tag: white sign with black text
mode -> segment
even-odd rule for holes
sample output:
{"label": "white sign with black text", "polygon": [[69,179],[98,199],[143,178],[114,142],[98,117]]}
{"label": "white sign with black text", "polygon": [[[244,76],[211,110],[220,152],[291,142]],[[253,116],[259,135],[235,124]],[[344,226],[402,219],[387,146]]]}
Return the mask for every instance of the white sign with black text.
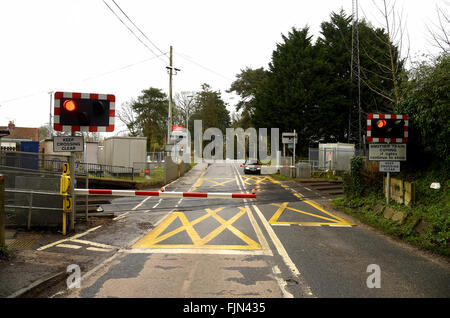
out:
{"label": "white sign with black text", "polygon": [[83,152],[84,150],[84,140],[83,136],[55,136],[53,142],[53,151],[56,152]]}
{"label": "white sign with black text", "polygon": [[369,160],[374,161],[406,161],[406,144],[389,144],[377,143],[375,144],[369,144]]}
{"label": "white sign with black text", "polygon": [[379,164],[379,171],[382,172],[400,172],[400,162],[398,161],[380,161]]}

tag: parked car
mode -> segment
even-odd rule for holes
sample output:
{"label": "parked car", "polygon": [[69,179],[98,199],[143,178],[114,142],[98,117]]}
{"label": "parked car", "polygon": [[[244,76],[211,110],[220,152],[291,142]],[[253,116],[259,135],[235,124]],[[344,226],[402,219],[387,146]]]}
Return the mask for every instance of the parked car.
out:
{"label": "parked car", "polygon": [[250,173],[262,174],[261,173],[261,166],[258,162],[257,160],[249,159],[250,160],[246,160],[243,165],[245,174]]}

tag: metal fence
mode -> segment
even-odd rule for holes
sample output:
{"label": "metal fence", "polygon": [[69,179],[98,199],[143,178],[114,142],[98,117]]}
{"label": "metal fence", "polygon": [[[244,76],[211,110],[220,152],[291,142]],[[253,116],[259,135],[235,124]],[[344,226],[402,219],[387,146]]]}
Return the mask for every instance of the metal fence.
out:
{"label": "metal fence", "polygon": [[5,183],[5,200],[6,226],[25,226],[29,229],[32,226],[58,226],[62,224],[61,216],[62,214],[62,198],[59,192],[59,186],[60,172],[57,173],[50,171],[30,169],[18,167],[12,167],[0,166],[0,174],[3,174]]}
{"label": "metal fence", "polygon": [[63,155],[50,154],[38,153],[22,152],[10,151],[0,151],[0,167],[11,167],[38,171],[57,172],[61,172],[63,168],[64,163],[67,163],[69,159],[69,156]]}
{"label": "metal fence", "polygon": [[[61,155],[40,153],[18,152],[14,151],[0,151],[0,167],[16,168],[25,169],[32,171],[37,171],[62,173],[64,163],[69,163],[69,156],[65,155]],[[92,177],[123,177],[133,179],[135,172],[133,167],[116,166],[94,163],[86,163],[79,160],[75,160],[75,174],[81,176],[88,174]]]}
{"label": "metal fence", "polygon": [[156,162],[165,162],[165,161],[167,154],[166,152],[147,152],[147,162],[155,163]]}
{"label": "metal fence", "polygon": [[88,174],[94,177],[103,177],[107,176],[114,177],[128,177],[133,179],[135,172],[133,167],[117,166],[107,165],[103,164],[89,163],[85,163],[77,161],[75,163],[75,173],[78,175],[84,175]]}
{"label": "metal fence", "polygon": [[335,171],[348,171],[350,168],[350,161],[351,157],[356,156],[364,156],[365,154],[364,149],[344,149],[337,147],[325,147],[323,148],[309,148],[309,162],[312,170]]}

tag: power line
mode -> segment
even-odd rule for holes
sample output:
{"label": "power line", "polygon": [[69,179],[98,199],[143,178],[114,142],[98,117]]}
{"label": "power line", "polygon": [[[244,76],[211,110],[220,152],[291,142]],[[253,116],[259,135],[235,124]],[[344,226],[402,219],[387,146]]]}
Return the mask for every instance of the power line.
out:
{"label": "power line", "polygon": [[[163,53],[163,54],[153,57],[149,58],[130,64],[117,68],[113,70],[102,73],[95,75],[79,80],[79,82],[83,82],[95,79],[107,75],[124,70],[131,67],[150,61],[160,57],[167,54],[168,53]],[[14,101],[28,98],[32,97],[46,93],[48,93],[49,89],[45,89],[47,90],[42,90],[37,92],[24,95],[16,97],[11,99],[0,101],[0,105],[4,103],[8,103]]]}
{"label": "power line", "polygon": [[130,18],[129,17],[122,9],[114,0],[112,0],[113,2],[119,9],[123,14],[133,25],[149,42],[151,44],[162,54],[164,54],[163,51],[158,48],[147,36]]}
{"label": "power line", "polygon": [[177,55],[188,61],[201,68],[207,71],[217,75],[225,79],[232,81],[232,79],[228,78],[228,77],[217,72],[195,61],[190,58],[186,57],[184,54],[174,53]]}
{"label": "power line", "polygon": [[[140,42],[150,51],[153,55],[158,56],[147,44],[143,42],[139,36],[125,23],[119,16],[105,1],[106,0],[102,0],[103,2],[116,17],[136,38]],[[165,65],[167,63],[163,60],[162,60]]]}

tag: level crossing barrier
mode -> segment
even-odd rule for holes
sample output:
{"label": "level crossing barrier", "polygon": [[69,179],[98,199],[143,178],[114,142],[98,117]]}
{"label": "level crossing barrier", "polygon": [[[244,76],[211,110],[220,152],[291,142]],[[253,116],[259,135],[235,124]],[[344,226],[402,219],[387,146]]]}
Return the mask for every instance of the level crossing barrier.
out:
{"label": "level crossing barrier", "polygon": [[256,199],[256,193],[254,189],[251,193],[221,193],[189,192],[167,192],[163,190],[161,191],[153,191],[131,190],[118,190],[96,189],[80,189],[76,188],[74,191],[76,195],[101,195],[124,196],[152,196],[166,198],[181,198],[185,197],[198,198],[221,199]]}

